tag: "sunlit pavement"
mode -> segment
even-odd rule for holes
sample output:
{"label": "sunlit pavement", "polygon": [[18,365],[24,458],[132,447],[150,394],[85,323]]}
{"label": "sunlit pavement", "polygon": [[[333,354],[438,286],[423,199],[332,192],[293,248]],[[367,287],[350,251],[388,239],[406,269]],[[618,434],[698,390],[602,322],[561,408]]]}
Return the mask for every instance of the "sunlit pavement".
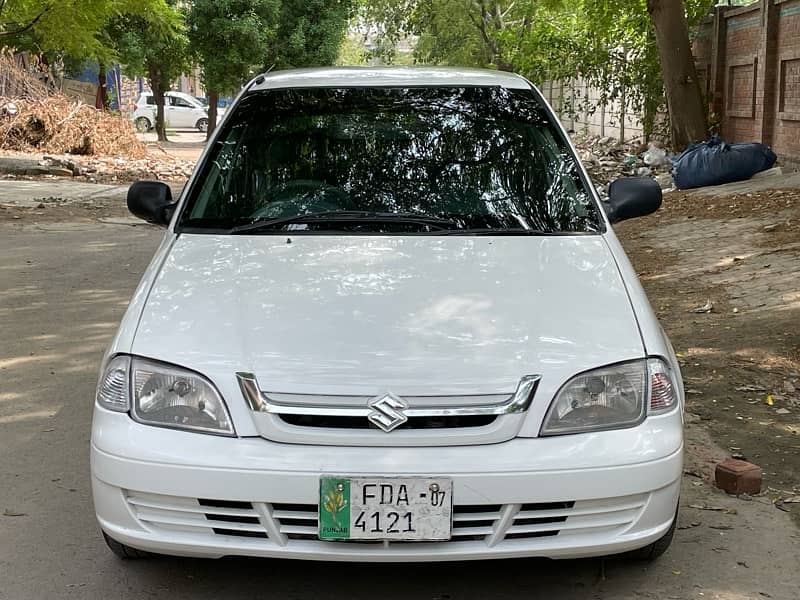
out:
{"label": "sunlit pavement", "polygon": [[[168,130],[167,135],[168,140],[167,144],[193,145],[197,145],[201,146],[205,144],[206,138],[206,133],[200,132],[196,130],[188,129],[186,130]],[[142,141],[147,143],[158,142],[156,132],[152,130],[145,133],[137,133],[137,137]]]}

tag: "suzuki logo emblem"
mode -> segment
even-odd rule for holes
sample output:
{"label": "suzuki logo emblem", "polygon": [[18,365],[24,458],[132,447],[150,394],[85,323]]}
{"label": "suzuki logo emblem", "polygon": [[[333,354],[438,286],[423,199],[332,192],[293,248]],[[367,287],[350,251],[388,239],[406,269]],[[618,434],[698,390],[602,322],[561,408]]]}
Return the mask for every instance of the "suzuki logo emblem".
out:
{"label": "suzuki logo emblem", "polygon": [[371,413],[367,417],[369,421],[377,426],[387,433],[406,422],[408,418],[402,411],[408,408],[408,404],[401,398],[391,393],[387,393],[376,397],[369,401],[369,407],[373,409]]}

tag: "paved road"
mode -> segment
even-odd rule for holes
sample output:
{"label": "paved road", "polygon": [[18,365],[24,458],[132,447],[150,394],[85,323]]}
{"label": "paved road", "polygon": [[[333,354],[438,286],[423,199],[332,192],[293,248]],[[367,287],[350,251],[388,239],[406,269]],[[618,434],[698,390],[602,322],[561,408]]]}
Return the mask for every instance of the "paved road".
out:
{"label": "paved road", "polygon": [[[344,565],[230,558],[217,561],[166,559],[122,563],[106,550],[93,517],[88,474],[89,422],[98,361],[161,234],[157,228],[92,222],[34,222],[28,217],[3,222],[0,212],[0,600],[147,598],[224,598],[461,599],[699,599],[742,600],[770,598],[796,600],[800,595],[797,567],[800,540],[787,515],[759,501],[745,502],[724,496],[694,477],[686,476],[679,531],[671,551],[651,567],[608,561],[602,578],[600,560],[567,561],[521,560],[473,564],[415,565]],[[699,503],[736,510],[728,514],[690,508]],[[708,441],[696,436],[691,454],[707,449]]]}
{"label": "paved road", "polygon": [[68,181],[50,179],[29,181],[25,180],[0,180],[0,204],[16,205],[22,207],[35,207],[41,204],[87,202],[91,202],[94,198],[99,198],[124,202],[128,190],[128,185],[106,185],[86,182]]}

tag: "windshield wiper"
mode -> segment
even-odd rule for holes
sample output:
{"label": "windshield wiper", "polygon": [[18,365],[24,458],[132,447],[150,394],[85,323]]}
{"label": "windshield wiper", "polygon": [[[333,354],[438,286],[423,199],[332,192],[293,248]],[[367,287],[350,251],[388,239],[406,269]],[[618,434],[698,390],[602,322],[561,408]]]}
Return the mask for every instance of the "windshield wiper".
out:
{"label": "windshield wiper", "polygon": [[465,229],[456,229],[434,232],[438,235],[457,235],[488,236],[492,235],[519,236],[545,236],[558,235],[559,231],[549,231],[533,229],[517,228],[509,228],[505,229],[495,228],[467,228]]}
{"label": "windshield wiper", "polygon": [[253,222],[234,227],[229,230],[229,234],[241,234],[278,229],[285,225],[295,224],[356,222],[361,223],[385,223],[416,224],[431,227],[437,230],[450,231],[458,227],[458,223],[452,220],[411,213],[403,213],[360,211],[328,211],[268,219],[260,219]]}

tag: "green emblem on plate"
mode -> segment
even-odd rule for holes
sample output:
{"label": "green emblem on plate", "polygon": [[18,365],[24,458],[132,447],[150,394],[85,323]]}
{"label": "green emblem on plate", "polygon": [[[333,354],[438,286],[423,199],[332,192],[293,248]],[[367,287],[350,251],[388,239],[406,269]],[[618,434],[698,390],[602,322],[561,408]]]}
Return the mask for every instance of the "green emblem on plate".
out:
{"label": "green emblem on plate", "polygon": [[350,535],[350,482],[345,479],[336,479],[322,478],[320,482],[319,525],[319,539],[348,539]]}

